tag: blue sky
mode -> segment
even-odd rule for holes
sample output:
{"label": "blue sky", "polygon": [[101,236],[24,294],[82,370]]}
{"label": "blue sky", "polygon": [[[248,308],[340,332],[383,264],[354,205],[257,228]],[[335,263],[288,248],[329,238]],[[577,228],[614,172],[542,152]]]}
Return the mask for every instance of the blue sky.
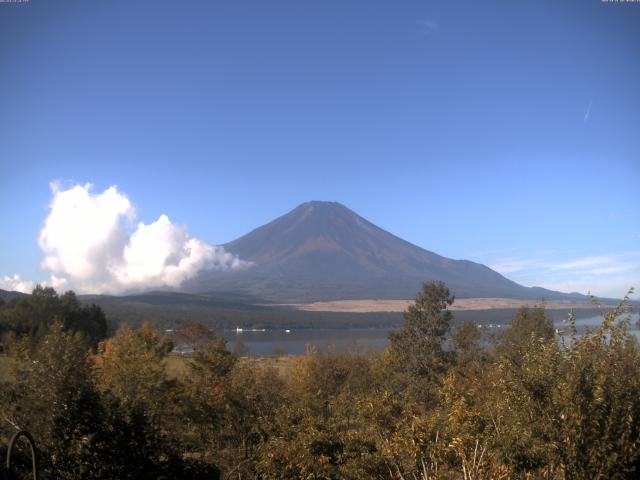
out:
{"label": "blue sky", "polygon": [[90,183],[95,197],[112,185],[130,201],[128,235],[139,221],[150,226],[164,214],[180,229],[169,231],[213,245],[225,243],[309,200],[337,200],[380,226],[420,246],[449,257],[477,260],[524,284],[619,297],[640,278],[640,114],[640,4],[593,1],[241,1],[35,1],[0,5],[0,277],[18,274],[22,280],[45,281],[53,270],[41,267],[46,254],[38,241],[54,197],[49,183],[56,181],[60,190]]}

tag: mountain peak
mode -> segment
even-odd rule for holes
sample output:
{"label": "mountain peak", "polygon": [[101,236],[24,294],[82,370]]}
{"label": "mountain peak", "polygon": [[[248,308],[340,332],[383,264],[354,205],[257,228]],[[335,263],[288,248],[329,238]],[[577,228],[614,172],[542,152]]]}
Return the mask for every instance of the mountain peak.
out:
{"label": "mountain peak", "polygon": [[286,257],[290,258],[302,252],[349,249],[352,241],[362,236],[360,230],[370,230],[374,226],[343,205],[337,202],[319,201],[311,201],[304,203],[273,221],[254,230],[249,234],[223,246],[228,250],[240,256],[255,263],[260,263]]}
{"label": "mountain peak", "polygon": [[344,205],[338,202],[334,201],[325,201],[313,200],[301,204],[289,213],[292,213],[298,211],[306,212],[319,211],[332,211],[336,212],[340,211],[344,212],[355,213]]}
{"label": "mountain peak", "polygon": [[302,203],[299,207],[306,207],[304,208],[313,207],[339,207],[346,208],[346,207],[338,202],[334,201],[313,200]]}
{"label": "mountain peak", "polygon": [[251,267],[235,273],[205,272],[188,286],[190,291],[235,291],[273,300],[294,302],[320,300],[359,299],[371,298],[402,299],[412,298],[420,289],[423,282],[434,280],[444,281],[458,297],[538,298],[542,295],[550,299],[555,292],[535,290],[519,285],[487,267],[470,261],[449,259],[414,245],[378,227],[340,203],[327,201],[308,201],[272,221],[225,245],[225,249],[252,263]]}

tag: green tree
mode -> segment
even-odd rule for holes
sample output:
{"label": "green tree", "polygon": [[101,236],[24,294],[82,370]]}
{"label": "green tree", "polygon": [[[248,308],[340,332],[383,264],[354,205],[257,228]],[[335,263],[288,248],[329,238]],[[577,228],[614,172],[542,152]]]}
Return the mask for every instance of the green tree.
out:
{"label": "green tree", "polygon": [[619,479],[636,478],[640,469],[640,349],[636,337],[628,331],[630,319],[624,312],[631,309],[627,297],[618,307],[606,313],[601,326],[579,338],[564,343],[569,347],[562,350],[563,358],[560,368],[558,384],[554,392],[555,417],[552,427],[552,443],[559,446],[553,453],[552,462],[560,466],[567,479],[594,478]]}
{"label": "green tree", "polygon": [[[454,299],[449,290],[443,282],[436,281],[423,284],[422,290],[413,304],[409,306],[403,315],[405,321],[403,327],[398,331],[390,333],[389,359],[393,366],[404,374],[408,383],[406,387],[408,393],[428,403],[432,403],[436,399],[435,390],[451,359],[450,353],[444,350],[444,344],[449,328],[452,316],[448,307],[453,304]],[[396,384],[394,388],[403,388]]]}
{"label": "green tree", "polygon": [[65,331],[60,323],[54,323],[35,348],[24,340],[15,346],[12,361],[12,382],[2,387],[4,431],[29,430],[37,440],[39,447],[43,452],[44,471],[58,478],[74,478],[74,471],[78,466],[91,462],[89,456],[81,454],[83,443],[100,428],[99,397],[93,386],[87,360],[86,346],[80,335]]}
{"label": "green tree", "polygon": [[142,447],[148,443],[143,418],[131,419],[118,404],[102,397],[93,380],[91,364],[85,341],[80,334],[65,330],[60,323],[54,323],[36,346],[25,339],[15,346],[12,353],[12,380],[1,388],[2,416],[2,432],[9,434],[23,428],[32,433],[38,445],[44,477],[67,480],[130,479],[155,479],[162,471]]}
{"label": "green tree", "polygon": [[190,434],[185,438],[190,448],[202,453],[218,451],[224,447],[220,434],[220,430],[225,412],[225,399],[228,380],[228,375],[237,363],[237,358],[225,348],[226,343],[223,337],[216,337],[195,353],[188,363],[188,373],[181,381],[181,414],[187,430]]}
{"label": "green tree", "polygon": [[36,342],[47,334],[51,326],[55,323],[60,323],[64,329],[80,333],[83,337],[86,344],[95,347],[98,342],[107,336],[107,322],[105,314],[100,307],[94,304],[90,305],[82,305],[72,290],[59,297],[54,289],[38,285],[30,295],[11,301],[0,308],[0,331],[4,334],[12,331],[12,338],[19,338],[23,336],[28,336]]}
{"label": "green tree", "polygon": [[73,291],[68,291],[58,298],[62,308],[62,320],[64,328],[76,332],[80,332],[86,339],[89,344],[93,347],[97,346],[98,342],[106,338],[108,327],[108,323],[104,311],[97,304],[82,305]]}
{"label": "green tree", "polygon": [[546,313],[544,305],[537,305],[532,308],[528,306],[521,307],[511,321],[510,325],[502,335],[498,342],[500,349],[516,351],[524,346],[534,338],[539,338],[545,340],[550,340],[554,338],[555,332],[553,321]]}

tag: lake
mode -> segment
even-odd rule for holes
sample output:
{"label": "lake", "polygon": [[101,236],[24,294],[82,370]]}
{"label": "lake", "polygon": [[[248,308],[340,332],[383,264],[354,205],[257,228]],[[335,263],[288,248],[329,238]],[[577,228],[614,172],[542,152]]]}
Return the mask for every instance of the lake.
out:
{"label": "lake", "polygon": [[307,328],[287,330],[282,329],[266,330],[244,330],[240,332],[233,330],[225,330],[220,332],[227,341],[227,345],[230,350],[237,350],[238,346],[243,350],[252,355],[275,355],[284,354],[299,355],[304,354],[308,347],[314,347],[320,350],[334,349],[338,352],[353,351],[382,351],[388,344],[388,335],[392,328],[335,329]]}
{"label": "lake", "polygon": [[[583,334],[586,330],[595,328],[599,326],[602,322],[602,316],[595,316],[576,320],[576,329],[578,334]],[[639,314],[633,314],[630,325],[630,332],[633,333],[640,341],[640,330],[638,326],[638,322]],[[566,324],[562,322],[555,322],[555,327],[561,330],[566,329]]]}
{"label": "lake", "polygon": [[[392,328],[332,329],[309,328],[287,330],[283,329],[238,330],[224,330],[220,332],[227,341],[229,350],[243,351],[251,355],[277,355],[284,354],[299,355],[304,354],[308,347],[312,347],[322,350],[334,350],[338,352],[353,351],[381,351],[389,344],[388,335]],[[589,328],[596,328],[602,321],[600,315],[577,320],[576,325],[578,333],[583,333]],[[638,314],[634,314],[631,326],[631,331],[640,341],[640,331],[637,324]],[[504,327],[500,325],[488,324],[483,326],[491,332],[498,332]],[[555,327],[562,330],[564,326],[563,322],[556,322]]]}

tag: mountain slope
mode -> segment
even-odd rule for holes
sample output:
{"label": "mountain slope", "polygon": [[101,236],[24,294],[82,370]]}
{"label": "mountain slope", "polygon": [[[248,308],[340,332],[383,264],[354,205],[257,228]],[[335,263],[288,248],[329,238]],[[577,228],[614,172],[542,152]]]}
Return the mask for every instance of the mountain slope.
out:
{"label": "mountain slope", "polygon": [[15,291],[9,291],[1,289],[0,290],[0,299],[1,299],[6,302],[18,298],[22,298],[26,296],[27,296],[27,294]]}
{"label": "mountain slope", "polygon": [[250,267],[234,272],[205,271],[184,287],[189,292],[231,291],[283,302],[301,302],[327,300],[374,298],[396,299],[413,298],[424,281],[443,280],[458,297],[567,298],[568,295],[539,288],[523,287],[485,266],[471,261],[446,258],[412,244],[376,226],[339,203],[331,202],[309,202],[299,206],[290,212],[225,245],[225,249],[252,263]]}

